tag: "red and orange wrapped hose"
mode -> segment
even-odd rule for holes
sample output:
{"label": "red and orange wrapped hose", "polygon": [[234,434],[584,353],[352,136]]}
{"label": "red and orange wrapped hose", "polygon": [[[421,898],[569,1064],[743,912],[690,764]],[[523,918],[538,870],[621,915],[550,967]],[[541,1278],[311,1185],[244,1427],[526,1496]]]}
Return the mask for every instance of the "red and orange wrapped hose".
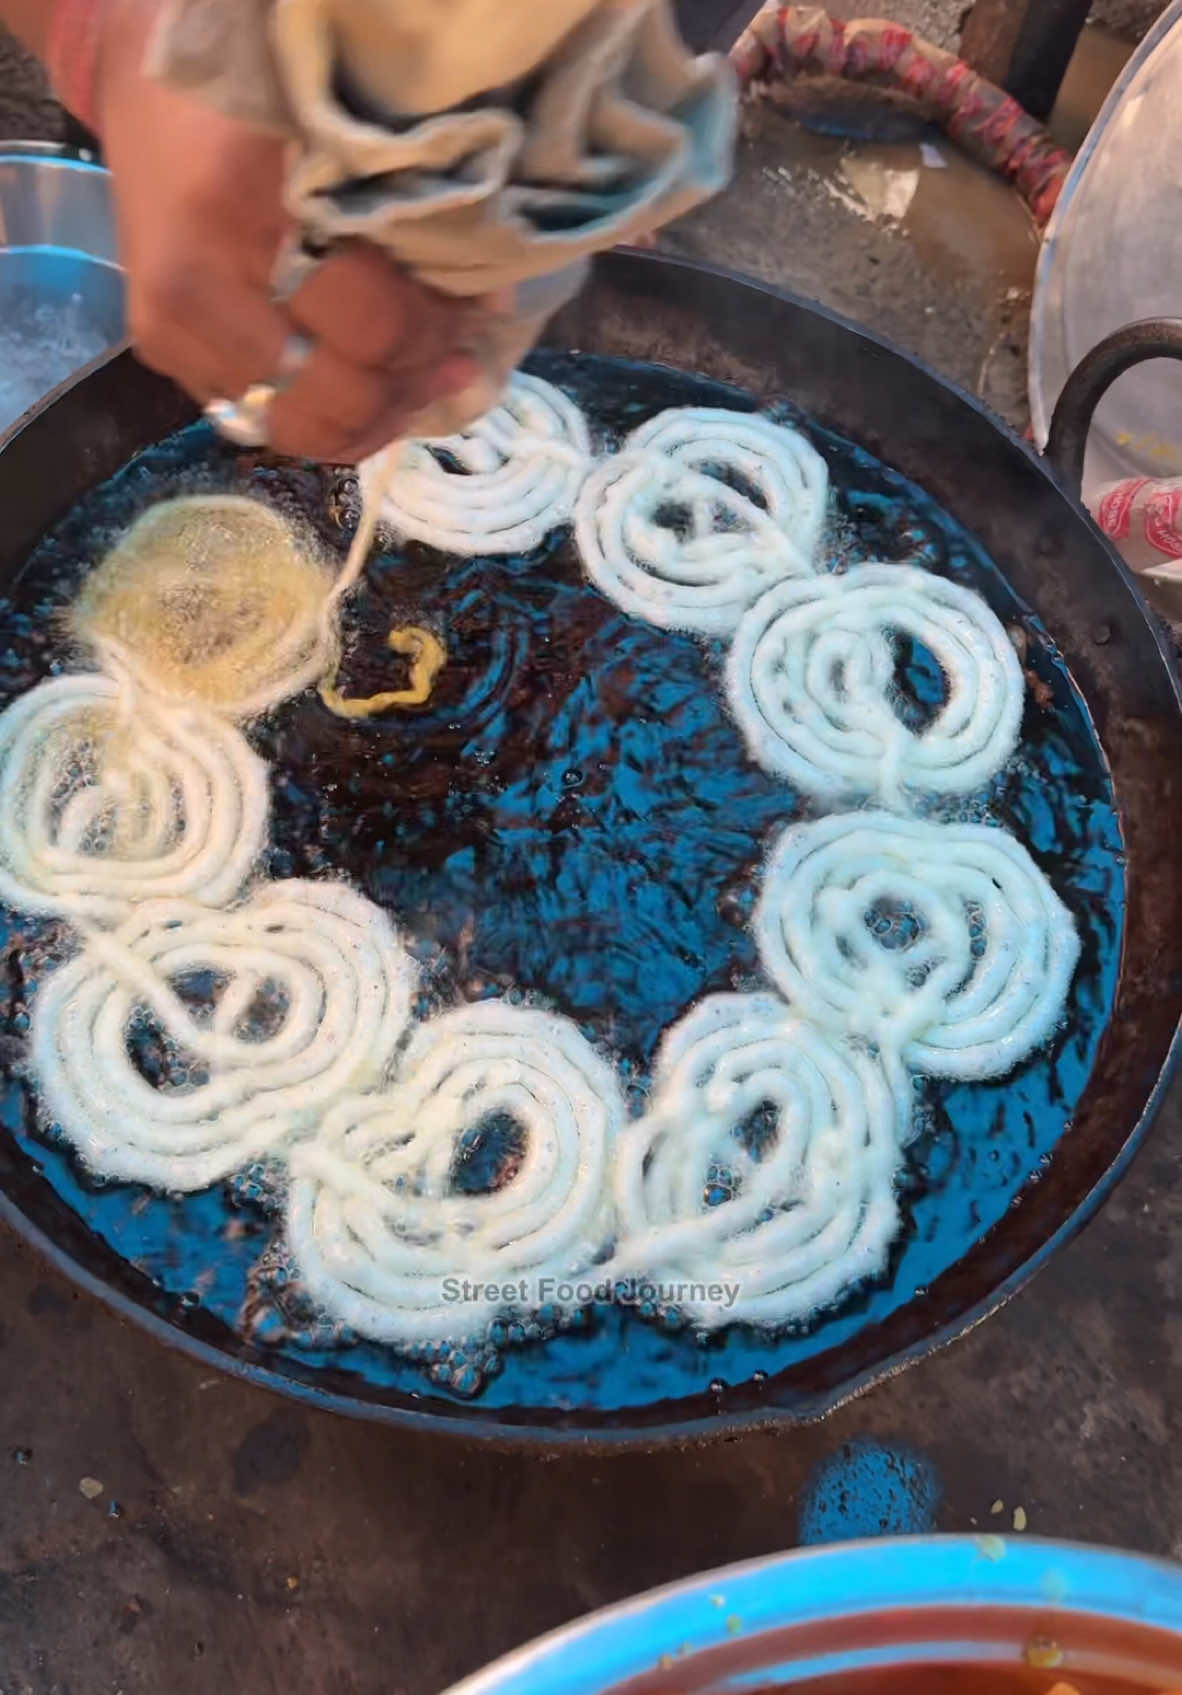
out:
{"label": "red and orange wrapped hose", "polygon": [[1071,164],[1071,156],[1052,141],[1043,127],[1012,98],[952,54],[932,45],[893,21],[869,19],[846,22],[831,17],[822,6],[766,4],[732,50],[731,59],[744,86],[806,76],[824,76],[871,83],[907,96],[919,103],[953,140],[1016,186],[1041,227],[1050,218]]}

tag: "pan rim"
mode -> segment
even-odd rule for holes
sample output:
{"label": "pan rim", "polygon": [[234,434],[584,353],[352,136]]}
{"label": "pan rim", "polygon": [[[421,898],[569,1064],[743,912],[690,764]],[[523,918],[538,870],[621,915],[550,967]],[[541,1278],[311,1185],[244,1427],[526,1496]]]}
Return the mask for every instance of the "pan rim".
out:
{"label": "pan rim", "polygon": [[[749,1431],[814,1423],[875,1385],[960,1338],[1015,1296],[1061,1247],[1088,1224],[1125,1174],[1150,1129],[1182,1057],[1182,1015],[1180,1011],[1151,1091],[1116,1153],[1056,1229],[983,1296],[928,1331],[811,1394],[791,1388],[787,1404],[774,1398],[783,1373],[731,1385],[718,1398],[705,1394],[617,1409],[486,1408],[436,1398],[428,1391],[413,1405],[403,1391],[393,1400],[327,1387],[249,1356],[249,1342],[240,1353],[195,1334],[136,1294],[112,1285],[51,1236],[0,1188],[0,1219],[64,1275],[117,1313],[206,1367],[305,1404],[368,1421],[506,1448],[614,1450],[690,1444]],[[718,266],[668,255],[623,249],[600,260],[600,267],[621,275],[638,266],[652,276],[680,272],[733,285],[804,311],[904,363],[974,413],[1010,449],[1016,449],[1100,543],[1160,661],[1176,711],[1182,714],[1182,688],[1163,634],[1137,591],[1132,575],[1085,510],[1070,495],[1050,464],[979,401],[882,336],[794,293]],[[60,399],[126,354],[115,348],[57,387],[0,437],[0,452]],[[92,1231],[97,1248],[125,1267],[128,1262]],[[728,1406],[730,1397],[743,1397],[745,1405]]]}
{"label": "pan rim", "polygon": [[[667,1646],[684,1665],[686,1631],[694,1605],[713,1628],[700,1643],[688,1642],[688,1665],[731,1641],[739,1646],[795,1628],[891,1616],[905,1608],[917,1622],[950,1609],[973,1614],[1029,1613],[1032,1631],[1049,1615],[1124,1624],[1177,1637],[1182,1626],[1182,1568],[1165,1557],[1064,1538],[1007,1535],[1004,1558],[985,1556],[980,1535],[937,1532],[796,1547],[733,1562],[670,1581],[595,1609],[508,1651],[451,1686],[444,1695],[513,1695],[521,1687],[533,1688],[573,1661],[572,1692],[628,1689],[636,1678],[652,1671]],[[735,1632],[718,1616],[717,1593],[725,1592],[728,1618],[741,1621]],[[600,1665],[610,1655],[627,1659],[626,1665]],[[634,1626],[644,1631],[632,1660]]]}

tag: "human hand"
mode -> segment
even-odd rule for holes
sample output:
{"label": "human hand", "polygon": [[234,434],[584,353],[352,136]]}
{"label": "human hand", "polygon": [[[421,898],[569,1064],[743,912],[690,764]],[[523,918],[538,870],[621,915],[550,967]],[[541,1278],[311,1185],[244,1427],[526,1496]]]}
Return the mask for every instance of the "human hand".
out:
{"label": "human hand", "polygon": [[145,75],[142,68],[156,8],[154,0],[106,0],[97,92],[99,129],[111,171],[122,261],[127,271],[130,332],[141,359],[183,385],[198,401],[237,396],[278,373],[289,337],[298,332],[314,345],[305,364],[276,398],[268,415],[269,442],[278,452],[354,464],[397,438],[420,408],[467,387],[478,373],[463,346],[471,307],[431,292],[400,271],[376,249],[358,243],[328,257],[289,301],[274,303],[270,288],[275,259],[291,226],[282,205],[285,144],[175,92]]}

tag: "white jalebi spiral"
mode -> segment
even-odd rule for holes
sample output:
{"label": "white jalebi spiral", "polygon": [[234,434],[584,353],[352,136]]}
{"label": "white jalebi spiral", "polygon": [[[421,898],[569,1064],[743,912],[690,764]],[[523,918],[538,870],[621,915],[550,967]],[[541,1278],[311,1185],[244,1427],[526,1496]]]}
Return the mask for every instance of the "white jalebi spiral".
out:
{"label": "white jalebi spiral", "polygon": [[[753,756],[767,769],[820,797],[875,796],[888,805],[901,806],[907,790],[959,794],[980,788],[1002,768],[1017,746],[1024,704],[1024,674],[1004,627],[976,593],[915,567],[876,563],[855,567],[843,575],[777,584],[746,613],[739,625],[726,667],[729,702]],[[926,647],[943,672],[947,697],[925,728],[915,732],[897,714],[893,631]]]}
{"label": "white jalebi spiral", "polygon": [[419,540],[443,550],[468,555],[520,553],[540,545],[554,528],[569,521],[578,491],[591,465],[591,439],[581,412],[559,389],[540,379],[517,371],[512,378],[503,403],[461,435],[430,441],[410,441],[394,457],[386,481],[382,514],[400,536]]}
{"label": "white jalebi spiral", "polygon": [[155,897],[189,898],[210,905],[224,904],[239,894],[264,844],[268,825],[268,773],[237,729],[206,709],[163,705],[124,684],[94,673],[51,679],[22,695],[0,715],[0,899],[15,909],[98,923],[119,922],[136,902]]}
{"label": "white jalebi spiral", "polygon": [[[625,1110],[615,1074],[567,1018],[492,1000],[452,1010],[421,1027],[411,1040],[394,1085],[383,1093],[346,1099],[326,1115],[317,1135],[292,1151],[287,1235],[301,1279],[330,1315],[367,1337],[391,1343],[454,1339],[483,1332],[505,1306],[534,1308],[563,1298],[546,1286],[584,1273],[612,1236],[607,1193],[609,1155]],[[454,1175],[466,1135],[494,1117],[508,1117],[524,1135],[520,1164],[490,1193],[460,1193]],[[489,1298],[488,1284],[516,1286],[513,1299]]]}
{"label": "white jalebi spiral", "polygon": [[[307,1129],[340,1093],[379,1081],[409,1017],[416,968],[383,912],[342,883],[294,880],[262,886],[236,910],[213,912],[181,900],[147,900],[117,931],[91,934],[79,954],[48,978],[33,1004],[31,1058],[44,1109],[95,1173],[179,1192],[205,1188]],[[177,1085],[154,1086],[136,1063],[130,1045],[144,1019],[188,1072]],[[204,1017],[191,1003],[198,984]]]}
{"label": "white jalebi spiral", "polygon": [[802,1015],[831,1030],[858,1033],[899,1052],[908,1065],[924,1074],[966,1080],[1003,1076],[1048,1039],[1063,1013],[1080,948],[1073,919],[1024,847],[1001,828],[973,824],[941,823],[866,811],[788,828],[770,856],[753,926],[763,963],[776,986]]}
{"label": "white jalebi spiral", "polygon": [[773,995],[719,994],[704,1000],[667,1033],[658,1054],[650,1110],[617,1142],[613,1183],[620,1235],[612,1272],[642,1277],[679,1294],[675,1304],[705,1328],[741,1321],[773,1326],[803,1321],[840,1300],[855,1284],[881,1273],[900,1224],[893,1182],[909,1118],[910,1088],[900,1063],[889,1055],[880,1058],[814,1027]]}
{"label": "white jalebi spiral", "polygon": [[585,570],[602,593],[625,611],[656,626],[718,636],[732,633],[748,606],[783,577],[809,576],[813,568],[808,558],[755,502],[712,475],[657,451],[625,451],[595,468],[583,485],[575,509],[575,534]]}
{"label": "white jalebi spiral", "polygon": [[774,523],[808,562],[814,561],[826,518],[829,481],[827,463],[800,432],[757,413],[743,413],[721,408],[689,407],[665,410],[632,432],[624,446],[627,453],[657,452],[677,464],[750,491]]}

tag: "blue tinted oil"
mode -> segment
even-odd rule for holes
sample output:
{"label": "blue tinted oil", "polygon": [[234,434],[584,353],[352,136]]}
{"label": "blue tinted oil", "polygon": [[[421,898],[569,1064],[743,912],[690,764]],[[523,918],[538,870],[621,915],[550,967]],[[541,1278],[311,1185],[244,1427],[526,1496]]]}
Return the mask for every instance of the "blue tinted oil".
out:
{"label": "blue tinted oil", "polygon": [[928,1534],[935,1529],[941,1490],[937,1473],[927,1458],[910,1448],[857,1439],[844,1444],[817,1467],[806,1483],[801,1502],[797,1538],[802,1546],[873,1537]]}
{"label": "blue tinted oil", "polygon": [[[424,709],[351,723],[334,717],[308,692],[249,732],[273,770],[273,877],[346,874],[402,926],[423,968],[421,1011],[506,993],[562,1011],[617,1058],[630,1100],[641,1101],[659,1034],[705,992],[765,987],[747,926],[763,857],[781,827],[815,808],[751,763],[720,699],[721,645],[658,630],[623,615],[585,581],[568,534],[522,558],[457,560],[415,544],[379,552],[345,614],[343,688],[359,695],[395,686],[385,637],[394,624],[428,626],[444,639],[449,658]],[[261,1361],[305,1379],[329,1367],[340,1384],[515,1407],[612,1409],[674,1400],[804,1363],[878,1324],[961,1259],[1037,1179],[1070,1125],[1113,1002],[1121,942],[1124,878],[1120,834],[1106,766],[1085,708],[1049,639],[971,538],[910,482],[786,410],[827,456],[835,495],[834,566],[865,557],[918,561],[982,592],[1023,647],[1030,681],[1021,753],[988,793],[932,815],[994,819],[1024,840],[1074,914],[1084,947],[1061,1032],[1011,1077],[989,1084],[923,1083],[916,1095],[920,1126],[902,1179],[905,1224],[886,1275],[798,1333],[776,1336],[737,1327],[703,1342],[670,1314],[606,1308],[560,1323],[553,1314],[501,1327],[487,1346],[428,1349],[415,1359],[338,1334],[304,1306],[281,1247],[272,1173],[178,1200],[88,1178],[42,1126],[20,1064],[34,983],[71,945],[62,927],[8,917],[0,982],[0,1058],[8,1078],[2,1122],[82,1221],[154,1282],[158,1308],[179,1321],[248,1331]],[[60,616],[87,566],[148,503],[178,493],[233,489],[259,494],[292,515],[328,554],[342,555],[356,516],[356,486],[341,474],[239,455],[197,426],[148,451],[80,504],[41,546],[4,606],[0,700],[11,699],[67,660]],[[536,366],[583,404],[601,445],[670,404],[753,405],[748,397],[714,382],[623,361],[547,355]],[[929,654],[900,652],[904,689],[921,724],[942,698]]]}

